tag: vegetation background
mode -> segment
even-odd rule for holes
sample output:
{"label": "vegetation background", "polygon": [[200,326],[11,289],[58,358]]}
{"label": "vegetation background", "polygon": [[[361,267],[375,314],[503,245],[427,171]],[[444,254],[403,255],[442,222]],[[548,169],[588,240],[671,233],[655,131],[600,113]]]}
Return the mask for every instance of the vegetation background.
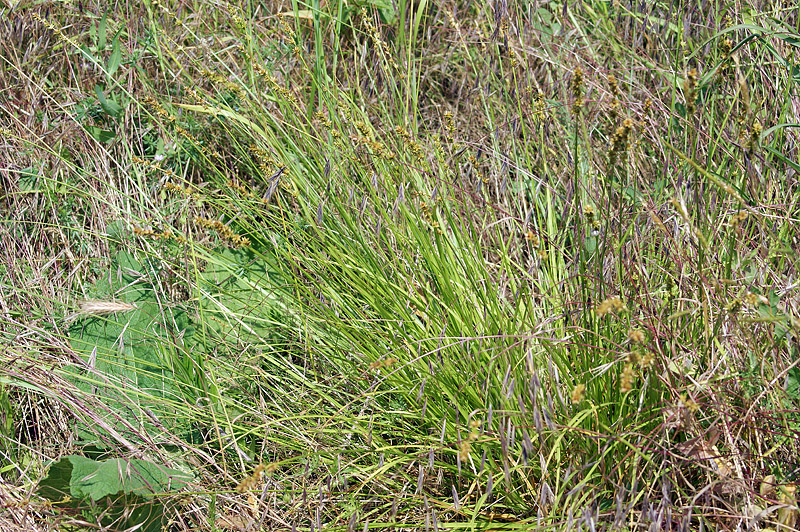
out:
{"label": "vegetation background", "polygon": [[474,1],[391,0],[161,1],[4,0],[0,13],[0,530],[611,530],[796,529],[798,520],[796,486],[800,472],[800,379],[798,285],[800,19],[796,2]]}

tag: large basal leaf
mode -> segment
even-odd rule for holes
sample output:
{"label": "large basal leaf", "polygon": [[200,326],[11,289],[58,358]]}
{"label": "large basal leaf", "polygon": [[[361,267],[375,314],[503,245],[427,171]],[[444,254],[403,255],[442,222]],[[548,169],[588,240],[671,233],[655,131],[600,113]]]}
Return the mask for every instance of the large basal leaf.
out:
{"label": "large basal leaf", "polygon": [[38,494],[59,506],[94,510],[99,516],[101,524],[119,529],[132,529],[159,532],[165,524],[165,509],[158,496],[177,492],[194,479],[189,474],[148,461],[136,459],[129,460],[117,459],[98,461],[76,455],[70,455],[52,464],[46,477],[38,486]]}
{"label": "large basal leaf", "polygon": [[[135,310],[108,316],[80,316],[70,327],[70,340],[72,348],[82,357],[84,364],[74,368],[73,379],[83,391],[101,396],[109,411],[95,413],[108,417],[107,422],[123,434],[126,430],[123,419],[135,427],[142,427],[149,432],[157,430],[149,416],[141,415],[146,409],[159,419],[161,424],[169,428],[175,428],[183,423],[172,404],[186,402],[186,392],[198,387],[197,382],[183,382],[182,378],[198,378],[191,370],[192,364],[182,364],[191,368],[187,377],[185,369],[178,378],[174,370],[175,362],[182,356],[191,356],[194,328],[186,311],[160,301],[151,282],[152,273],[129,252],[120,252],[109,271],[96,284],[93,290],[101,299],[111,299],[135,305]],[[85,429],[80,436],[88,436]]]}
{"label": "large basal leaf", "polygon": [[39,484],[39,494],[52,501],[63,500],[66,494],[75,499],[90,499],[96,502],[105,497],[126,494],[147,498],[157,495],[177,492],[194,479],[188,473],[140,459],[113,459],[98,461],[76,455],[69,455],[51,465],[47,477]]}
{"label": "large basal leaf", "polygon": [[[118,253],[109,271],[98,280],[92,290],[98,299],[109,299],[135,305],[135,309],[108,316],[82,315],[70,327],[70,343],[84,361],[72,371],[72,379],[83,391],[101,398],[104,409],[93,414],[130,442],[140,441],[142,431],[155,438],[165,430],[192,438],[201,413],[218,407],[220,398],[216,382],[224,379],[224,363],[208,367],[206,359],[213,356],[224,356],[226,346],[238,351],[243,346],[265,349],[286,344],[286,331],[297,327],[291,310],[281,303],[282,276],[251,251],[223,249],[211,251],[205,258],[206,268],[197,279],[195,306],[179,306],[164,299],[151,280],[159,278],[158,263],[152,264],[125,251]],[[86,443],[97,443],[97,436],[108,436],[107,432],[94,423],[78,427],[79,438]],[[188,309],[205,323],[203,327],[197,327],[190,317]],[[281,356],[280,347],[270,351]]]}
{"label": "large basal leaf", "polygon": [[262,344],[274,335],[276,328],[284,327],[291,321],[290,312],[282,307],[276,288],[282,281],[280,274],[270,269],[263,259],[254,257],[249,251],[225,249],[216,252],[209,260],[205,272],[201,274],[200,282],[202,309],[205,315],[207,327],[217,335],[218,339],[228,343],[249,343]]}

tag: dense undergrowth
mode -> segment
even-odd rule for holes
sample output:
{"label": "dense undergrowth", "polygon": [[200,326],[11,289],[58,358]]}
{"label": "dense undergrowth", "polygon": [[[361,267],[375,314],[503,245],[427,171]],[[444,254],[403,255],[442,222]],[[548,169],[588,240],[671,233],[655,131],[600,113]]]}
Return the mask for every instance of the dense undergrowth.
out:
{"label": "dense undergrowth", "polygon": [[800,412],[797,275],[799,16],[793,3],[467,2],[314,2],[310,4],[271,2],[23,3],[0,9],[0,251],[0,331],[0,529],[224,530],[521,529],[793,529],[796,525]]}

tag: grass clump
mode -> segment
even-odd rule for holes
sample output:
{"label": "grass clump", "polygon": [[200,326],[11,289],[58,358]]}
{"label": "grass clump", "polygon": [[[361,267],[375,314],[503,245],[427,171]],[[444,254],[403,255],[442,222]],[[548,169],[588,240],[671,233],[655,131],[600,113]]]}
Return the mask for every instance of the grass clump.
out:
{"label": "grass clump", "polygon": [[[3,156],[2,367],[0,375],[0,465],[7,529],[104,527],[183,530],[643,528],[760,526],[789,530],[796,526],[798,382],[795,237],[797,149],[793,45],[797,38],[797,13],[771,4],[753,5],[747,13],[717,6],[607,3],[521,5],[405,3],[224,4],[150,2],[112,6],[15,6],[0,28]],[[159,481],[128,480],[93,492],[63,464],[107,470],[109,464],[142,469]]]}

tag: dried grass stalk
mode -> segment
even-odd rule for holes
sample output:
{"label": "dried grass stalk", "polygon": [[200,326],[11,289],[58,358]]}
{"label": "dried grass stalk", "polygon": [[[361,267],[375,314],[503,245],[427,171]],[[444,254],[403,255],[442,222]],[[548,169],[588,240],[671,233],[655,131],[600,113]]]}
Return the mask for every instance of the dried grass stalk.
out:
{"label": "dried grass stalk", "polygon": [[133,304],[115,301],[84,300],[78,303],[79,311],[72,314],[67,317],[65,321],[70,322],[83,315],[102,316],[120,312],[125,312],[139,309]]}
{"label": "dried grass stalk", "polygon": [[119,312],[125,312],[138,309],[135,305],[123,302],[109,301],[88,300],[79,302],[80,313],[96,315],[104,315]]}

